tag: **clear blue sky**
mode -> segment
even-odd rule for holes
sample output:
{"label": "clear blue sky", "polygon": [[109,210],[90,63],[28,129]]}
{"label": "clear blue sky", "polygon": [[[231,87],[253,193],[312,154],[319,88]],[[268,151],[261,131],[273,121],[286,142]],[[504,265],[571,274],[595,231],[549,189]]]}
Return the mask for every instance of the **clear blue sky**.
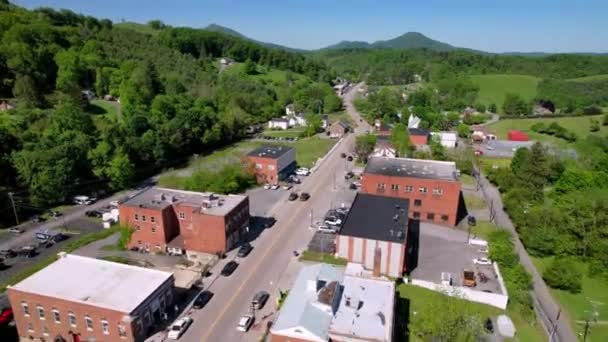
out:
{"label": "clear blue sky", "polygon": [[457,46],[495,52],[517,51],[574,52],[608,52],[608,0],[390,0],[156,0],[13,0],[16,4],[30,8],[44,6],[56,8],[67,8],[76,12],[110,19],[116,22],[124,21],[146,22],[152,19],[159,19],[173,26],[202,27],[214,23],[229,27],[251,38],[298,48],[313,49],[322,47],[344,40],[372,41],[389,39],[410,31],[418,31],[432,38]]}

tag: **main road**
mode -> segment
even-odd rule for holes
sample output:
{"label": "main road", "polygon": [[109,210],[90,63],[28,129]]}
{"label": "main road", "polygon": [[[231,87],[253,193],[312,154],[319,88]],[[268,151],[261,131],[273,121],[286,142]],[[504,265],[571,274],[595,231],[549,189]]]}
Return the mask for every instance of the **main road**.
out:
{"label": "main road", "polygon": [[[313,216],[319,217],[336,202],[337,193],[336,184],[342,183],[343,176],[350,163],[340,157],[341,153],[352,154],[354,146],[355,136],[369,129],[367,123],[361,121],[352,104],[352,99],[359,86],[354,86],[344,97],[346,108],[353,120],[360,125],[353,134],[347,135],[326,155],[311,175],[307,177],[297,190],[301,192],[308,192],[311,196],[310,200],[305,202],[297,201],[291,202],[283,201],[274,208],[273,213],[277,221],[273,227],[264,231],[252,244],[255,249],[245,258],[238,258],[239,266],[232,276],[226,277],[216,275],[226,261],[215,267],[209,284],[204,284],[205,288],[213,292],[214,296],[204,309],[198,310],[191,310],[187,312],[194,320],[193,324],[186,332],[180,340],[191,342],[198,341],[259,341],[259,334],[269,319],[275,316],[274,307],[274,295],[279,292],[278,282],[287,272],[295,272],[288,267],[295,257],[292,251],[302,251],[315,233],[309,227]],[[236,330],[239,317],[249,312],[251,299],[259,290],[264,290],[273,295],[264,309],[256,314],[256,323],[261,325],[258,331],[243,333]],[[232,252],[228,259],[234,258]]]}

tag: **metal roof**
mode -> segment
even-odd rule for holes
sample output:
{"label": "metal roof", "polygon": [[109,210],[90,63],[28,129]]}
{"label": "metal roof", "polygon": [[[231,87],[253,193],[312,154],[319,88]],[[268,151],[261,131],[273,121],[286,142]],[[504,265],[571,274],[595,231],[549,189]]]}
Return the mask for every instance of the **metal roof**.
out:
{"label": "metal roof", "polygon": [[293,147],[281,145],[264,145],[248,153],[248,156],[261,157],[263,158],[278,159],[289,151],[293,149]]}
{"label": "metal roof", "polygon": [[370,157],[364,173],[384,175],[388,176],[422,178],[443,180],[452,181],[458,181],[457,171],[455,162],[404,158],[374,157]]}

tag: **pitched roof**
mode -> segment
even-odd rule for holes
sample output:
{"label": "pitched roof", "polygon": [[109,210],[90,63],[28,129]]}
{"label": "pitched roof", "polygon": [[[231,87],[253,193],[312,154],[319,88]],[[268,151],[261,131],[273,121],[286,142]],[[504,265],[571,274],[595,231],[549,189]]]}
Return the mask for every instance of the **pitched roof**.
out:
{"label": "pitched roof", "polygon": [[363,173],[375,174],[398,177],[406,177],[432,179],[452,181],[458,181],[455,162],[404,158],[373,157],[368,159],[368,163]]}
{"label": "pitched roof", "polygon": [[343,225],[339,231],[339,235],[351,236],[382,241],[387,241],[401,243],[405,243],[408,224],[408,216],[409,200],[406,199],[358,193],[355,198]]}

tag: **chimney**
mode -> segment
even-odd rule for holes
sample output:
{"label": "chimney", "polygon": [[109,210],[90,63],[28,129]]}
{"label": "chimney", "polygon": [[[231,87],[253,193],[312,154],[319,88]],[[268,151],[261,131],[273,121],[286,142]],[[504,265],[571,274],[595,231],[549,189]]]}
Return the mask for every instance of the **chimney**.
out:
{"label": "chimney", "polygon": [[373,270],[372,275],[375,277],[380,277],[381,270],[381,266],[382,250],[378,247],[376,247],[374,251]]}

